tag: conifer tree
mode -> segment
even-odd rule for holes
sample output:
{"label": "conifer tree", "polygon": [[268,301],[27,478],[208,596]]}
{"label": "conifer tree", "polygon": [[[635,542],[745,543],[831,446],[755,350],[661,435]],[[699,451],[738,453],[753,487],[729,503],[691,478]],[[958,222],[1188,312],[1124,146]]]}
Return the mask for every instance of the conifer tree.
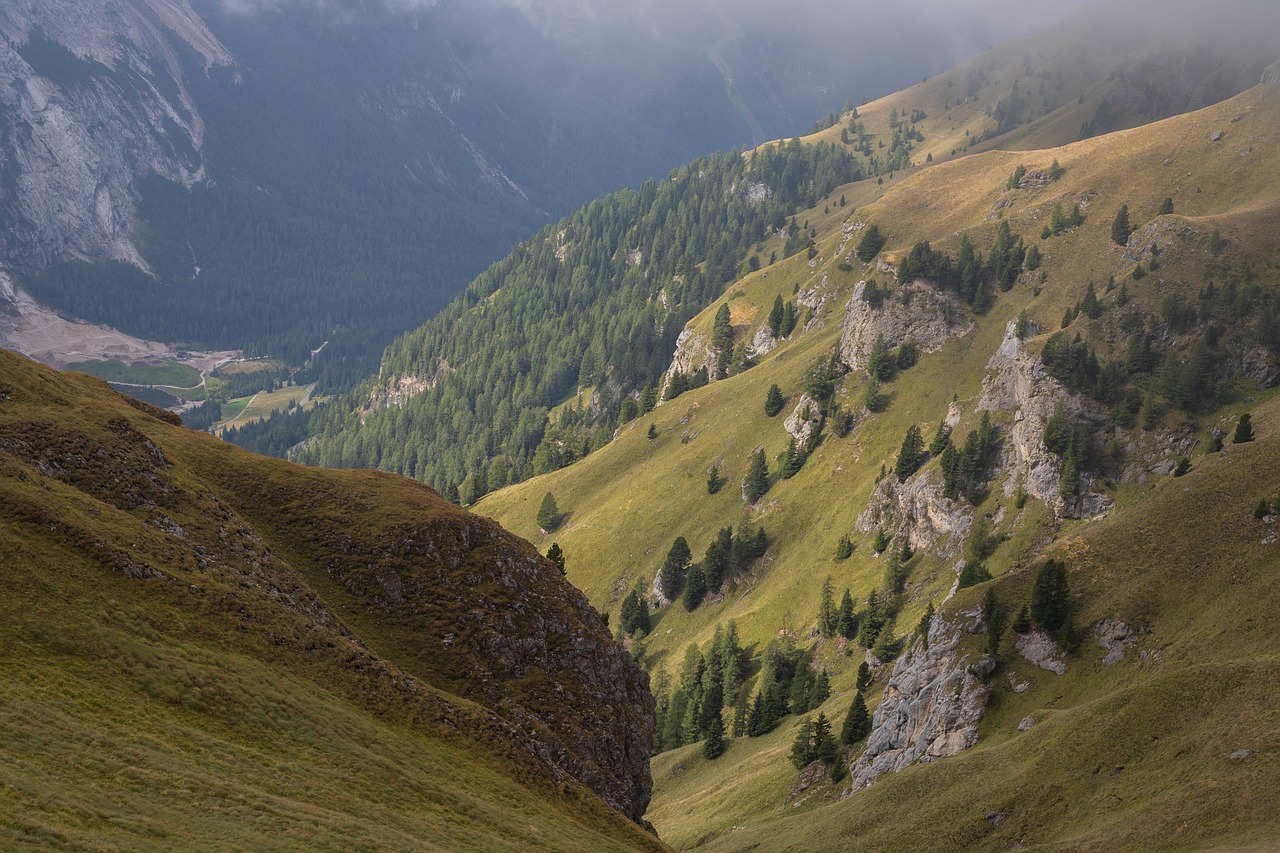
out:
{"label": "conifer tree", "polygon": [[651,627],[647,602],[641,595],[639,589],[633,589],[623,601],[620,611],[620,625],[624,633],[631,634],[641,631],[647,634]]}
{"label": "conifer tree", "polygon": [[986,653],[993,657],[997,657],[1000,643],[1004,630],[1007,615],[1003,606],[998,599],[994,586],[987,588],[982,604],[982,616],[986,629]]}
{"label": "conifer tree", "polygon": [[869,735],[871,728],[871,719],[860,689],[856,694],[843,724],[841,734],[841,742],[847,745],[853,745],[859,742]]}
{"label": "conifer tree", "polygon": [[871,377],[880,382],[888,381],[892,378],[895,365],[895,361],[883,333],[877,335],[868,357],[867,370]]}
{"label": "conifer tree", "polygon": [[566,566],[565,557],[562,548],[554,541],[547,551],[546,556],[558,569],[562,575],[566,575]]}
{"label": "conifer tree", "polygon": [[916,633],[923,638],[925,648],[928,649],[928,638],[929,632],[935,613],[935,609],[932,601],[929,601],[926,610],[917,626]]}
{"label": "conifer tree", "polygon": [[777,338],[781,336],[781,331],[784,309],[782,297],[780,295],[775,297],[775,300],[768,316],[767,323],[772,337]]}
{"label": "conifer tree", "polygon": [[939,456],[950,443],[951,428],[945,422],[940,422],[927,450],[929,456],[935,458]]}
{"label": "conifer tree", "polygon": [[797,770],[802,770],[814,760],[813,751],[813,723],[806,717],[797,729],[797,733],[792,745],[790,753],[791,761]]}
{"label": "conifer tree", "polygon": [[815,708],[821,706],[831,695],[829,676],[824,668],[813,680],[808,692],[807,705],[810,708]]}
{"label": "conifer tree", "polygon": [[781,411],[785,404],[785,400],[780,387],[776,384],[772,384],[767,392],[764,408],[765,414],[769,417],[774,417]]}
{"label": "conifer tree", "polygon": [[551,532],[557,528],[561,520],[561,515],[552,492],[547,492],[542,500],[537,515],[537,522],[541,530],[545,532]]}
{"label": "conifer tree", "polygon": [[1038,570],[1033,587],[1030,612],[1031,618],[1044,630],[1051,633],[1057,631],[1066,624],[1070,608],[1068,584],[1065,564],[1051,559]]}
{"label": "conifer tree", "polygon": [[769,487],[767,465],[763,448],[752,455],[744,482],[744,495],[748,503],[755,504],[767,491]]}
{"label": "conifer tree", "polygon": [[846,639],[851,640],[856,636],[857,624],[853,600],[849,589],[845,588],[838,610],[838,633]]}
{"label": "conifer tree", "polygon": [[649,440],[653,440],[657,438],[659,433],[655,425],[651,423],[648,428],[647,437]]}
{"label": "conifer tree", "polygon": [[779,330],[781,338],[787,338],[796,327],[798,320],[794,304],[793,302],[787,301],[784,306]]}
{"label": "conifer tree", "polygon": [[818,619],[818,626],[820,634],[824,637],[829,638],[835,636],[838,626],[839,615],[835,605],[831,579],[828,575],[822,586]]}
{"label": "conifer tree", "polygon": [[1166,197],[1162,203],[1159,211],[1159,215],[1168,215],[1174,213],[1174,203],[1172,197]]}
{"label": "conifer tree", "polygon": [[718,462],[712,466],[708,473],[706,485],[708,494],[713,495],[718,493],[723,487],[725,480],[720,471]]}
{"label": "conifer tree", "polygon": [[695,563],[688,569],[683,598],[683,605],[687,611],[693,611],[700,605],[706,594],[707,588],[705,576],[701,564]]}
{"label": "conifer tree", "polygon": [[688,570],[692,556],[687,542],[684,537],[678,537],[674,542],[665,559],[660,572],[659,585],[664,597],[668,600],[674,600],[679,593],[685,581],[685,574]]}
{"label": "conifer tree", "polygon": [[1251,421],[1251,413],[1244,413],[1240,417],[1233,436],[1233,443],[1237,444],[1250,442],[1254,440],[1255,436]]}
{"label": "conifer tree", "polygon": [[1132,233],[1133,229],[1130,224],[1128,207],[1127,203],[1122,205],[1113,221],[1111,232],[1111,238],[1114,244],[1125,245]]}
{"label": "conifer tree", "polygon": [[719,590],[724,580],[731,571],[733,542],[732,527],[725,527],[720,530],[717,535],[708,546],[703,562],[703,572],[708,590]]}
{"label": "conifer tree", "polygon": [[838,561],[842,561],[852,556],[853,550],[853,544],[847,534],[841,536],[836,548],[835,559]]}
{"label": "conifer tree", "polygon": [[877,529],[872,547],[874,553],[879,554],[885,551],[891,541],[891,536],[885,531],[883,527]]}
{"label": "conifer tree", "polygon": [[810,736],[812,759],[822,761],[828,764],[834,763],[838,758],[838,745],[832,734],[831,726],[824,713],[820,712],[813,725]]}
{"label": "conifer tree", "polygon": [[731,323],[731,312],[727,302],[720,306],[713,323],[712,342],[717,349],[722,351],[731,348],[733,341],[733,333]]}
{"label": "conifer tree", "polygon": [[925,445],[918,425],[912,424],[908,428],[895,463],[894,472],[901,484],[919,469],[926,459]]}
{"label": "conifer tree", "polygon": [[714,760],[724,753],[726,749],[723,721],[719,711],[712,716],[704,738],[702,749],[703,755],[709,760]]}
{"label": "conifer tree", "polygon": [[806,460],[806,454],[797,445],[794,437],[790,437],[788,446],[781,459],[780,472],[781,479],[789,479],[799,472]]}
{"label": "conifer tree", "polygon": [[880,251],[884,246],[885,238],[876,224],[872,224],[865,229],[855,250],[857,257],[865,263],[869,263]]}
{"label": "conifer tree", "polygon": [[859,666],[856,677],[855,686],[859,692],[864,691],[871,684],[872,676],[869,665],[864,660]]}

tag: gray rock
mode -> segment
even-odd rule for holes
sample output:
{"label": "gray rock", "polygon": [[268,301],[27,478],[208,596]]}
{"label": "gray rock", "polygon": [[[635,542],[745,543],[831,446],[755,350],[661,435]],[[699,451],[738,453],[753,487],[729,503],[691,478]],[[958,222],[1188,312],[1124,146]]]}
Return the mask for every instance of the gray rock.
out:
{"label": "gray rock", "polygon": [[1214,132],[1210,136],[1210,140],[1216,142],[1221,140],[1226,136],[1225,131],[1219,130]]}
{"label": "gray rock", "polygon": [[1229,760],[1236,761],[1241,761],[1246,759],[1252,755],[1254,751],[1247,749],[1237,749],[1228,756]]}
{"label": "gray rock", "polygon": [[1028,661],[1041,668],[1059,675],[1064,675],[1067,669],[1062,652],[1052,638],[1046,633],[1038,629],[1025,634],[1016,635],[1015,646],[1019,654]]}
{"label": "gray rock", "polygon": [[798,445],[802,446],[808,441],[819,422],[820,405],[806,394],[802,394],[793,411],[784,421],[784,428],[796,441]]}
{"label": "gray rock", "polygon": [[1031,680],[1024,680],[1012,670],[1008,670],[1006,677],[1011,689],[1017,694],[1021,694],[1027,691],[1032,685]]}
{"label": "gray rock", "polygon": [[[935,353],[950,339],[968,334],[976,328],[964,304],[954,297],[922,281],[915,281],[906,284],[886,298],[878,309],[863,300],[866,282],[859,283],[847,305],[838,355],[843,363],[854,370],[863,370],[877,337],[882,334],[891,348],[910,340],[914,341],[922,352]],[[909,297],[909,304],[904,305],[901,297],[904,293]]]}
{"label": "gray rock", "polygon": [[874,714],[873,727],[865,750],[851,766],[851,793],[864,789],[885,773],[899,771],[918,761],[928,761],[954,755],[976,744],[979,724],[985,712],[991,688],[973,673],[968,654],[958,651],[964,631],[961,625],[936,618],[930,630],[928,648],[919,640],[897,662],[885,690],[884,698]]}
{"label": "gray rock", "polygon": [[1030,730],[1037,722],[1036,718],[1033,716],[1027,716],[1022,719],[1017,726],[1017,730],[1020,732],[1025,732]]}
{"label": "gray rock", "polygon": [[1101,661],[1105,666],[1112,666],[1119,662],[1123,659],[1128,648],[1137,642],[1140,632],[1136,631],[1118,619],[1104,619],[1095,626],[1095,631],[1098,636],[1098,645],[1108,652]]}
{"label": "gray rock", "polygon": [[978,408],[989,411],[1011,411],[1015,413],[1013,424],[1008,429],[1003,451],[1002,468],[1012,474],[1006,481],[1009,495],[1020,482],[1028,493],[1051,507],[1058,518],[1088,518],[1108,513],[1114,504],[1109,498],[1090,490],[1091,478],[1083,478],[1081,494],[1068,501],[1059,495],[1061,459],[1044,446],[1043,437],[1046,424],[1060,403],[1074,417],[1091,422],[1104,423],[1103,416],[1084,402],[1070,394],[1062,384],[1048,374],[1039,358],[1028,352],[1016,335],[1016,323],[1010,321],[1000,346],[988,363]]}
{"label": "gray rock", "polygon": [[895,536],[905,535],[915,550],[937,546],[941,554],[948,556],[957,553],[973,522],[973,508],[969,504],[950,500],[944,496],[941,475],[936,469],[925,469],[900,484],[894,476],[888,476],[874,488],[867,505],[856,521],[856,528],[862,532],[870,532],[882,526]]}

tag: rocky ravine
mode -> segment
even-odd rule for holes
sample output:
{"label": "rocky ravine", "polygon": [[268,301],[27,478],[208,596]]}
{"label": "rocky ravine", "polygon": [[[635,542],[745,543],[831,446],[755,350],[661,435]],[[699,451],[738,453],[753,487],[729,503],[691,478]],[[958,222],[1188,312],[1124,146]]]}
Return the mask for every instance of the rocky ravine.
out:
{"label": "rocky ravine", "polygon": [[927,648],[920,639],[896,662],[882,701],[876,710],[866,748],[851,766],[851,793],[864,789],[886,773],[900,771],[918,761],[929,761],[954,755],[976,744],[979,725],[985,712],[991,688],[984,680],[994,667],[994,662],[985,656],[975,660],[958,650],[965,631],[961,624],[935,617],[929,632]]}
{"label": "rocky ravine", "polygon": [[0,192],[0,214],[6,226],[0,238],[0,262],[19,273],[39,269],[56,259],[119,260],[142,264],[134,238],[136,219],[131,184],[135,178],[152,172],[186,185],[203,177],[204,124],[186,87],[178,50],[191,51],[208,67],[230,65],[233,59],[184,0],[8,0],[0,6],[0,138],[7,158],[0,166],[8,192]]}

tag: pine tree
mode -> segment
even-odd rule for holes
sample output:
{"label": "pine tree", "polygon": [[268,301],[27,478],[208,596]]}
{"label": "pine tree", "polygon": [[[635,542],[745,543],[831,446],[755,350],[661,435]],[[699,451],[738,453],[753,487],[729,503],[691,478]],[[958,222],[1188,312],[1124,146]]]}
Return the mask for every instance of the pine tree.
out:
{"label": "pine tree", "polygon": [[857,257],[865,263],[869,263],[880,251],[884,246],[885,238],[875,223],[865,228],[855,250]]}
{"label": "pine tree", "polygon": [[719,492],[725,483],[725,479],[721,474],[718,463],[713,465],[708,474],[706,485],[708,494],[713,495]]}
{"label": "pine tree", "polygon": [[1019,609],[1017,614],[1011,627],[1014,632],[1018,634],[1025,634],[1029,632],[1030,628],[1030,618],[1028,606],[1024,603]]}
{"label": "pine tree", "polygon": [[838,745],[832,734],[830,722],[826,718],[824,713],[820,712],[813,725],[810,736],[812,760],[820,760],[828,764],[834,763],[838,758]]}
{"label": "pine tree", "polygon": [[928,649],[928,639],[929,633],[935,613],[935,609],[932,601],[929,601],[926,610],[916,628],[916,633],[923,638],[925,648]]}
{"label": "pine tree", "polygon": [[717,312],[713,325],[712,342],[715,348],[722,351],[729,349],[733,342],[733,333],[731,323],[731,312],[727,302],[722,304]]}
{"label": "pine tree", "polygon": [[557,542],[553,542],[546,553],[546,557],[556,566],[562,575],[566,575],[566,563],[563,551]]}
{"label": "pine tree", "polygon": [[784,305],[781,295],[775,297],[775,300],[768,316],[767,321],[771,336],[775,338],[780,337],[784,310]]}
{"label": "pine tree", "polygon": [[831,695],[829,676],[824,668],[814,679],[809,689],[807,704],[808,708],[815,708],[821,706]]}
{"label": "pine tree", "polygon": [[702,748],[703,755],[709,760],[714,760],[724,753],[726,749],[723,721],[718,711],[712,717],[706,732]]}
{"label": "pine tree", "polygon": [[868,736],[871,730],[871,719],[860,689],[856,694],[843,724],[841,734],[841,742],[847,745],[854,745]]}
{"label": "pine tree", "polygon": [[674,600],[679,593],[685,581],[685,574],[688,570],[692,557],[688,544],[684,537],[678,537],[674,542],[665,559],[660,572],[659,583],[663,596],[668,600]]}
{"label": "pine tree", "polygon": [[813,753],[813,723],[806,717],[799,726],[791,748],[790,755],[791,761],[797,770],[802,770],[814,760]]}
{"label": "pine tree", "polygon": [[1067,621],[1070,608],[1068,584],[1065,564],[1055,560],[1049,560],[1038,570],[1033,587],[1030,612],[1031,617],[1043,630],[1052,633],[1062,628]]}
{"label": "pine tree", "polygon": [[767,465],[763,448],[752,455],[744,482],[744,495],[748,503],[755,504],[769,489]]}
{"label": "pine tree", "polygon": [[1111,238],[1114,244],[1125,245],[1133,231],[1129,221],[1129,212],[1127,203],[1122,205],[1113,221],[1111,232]]}
{"label": "pine tree", "polygon": [[632,634],[641,631],[647,634],[651,628],[647,601],[641,595],[638,589],[634,589],[624,600],[621,606],[619,619],[621,628],[625,634]]}
{"label": "pine tree", "polygon": [[797,445],[794,437],[790,437],[788,446],[781,459],[780,472],[781,479],[789,479],[799,472],[808,456]]}
{"label": "pine tree", "polygon": [[891,536],[885,531],[883,527],[877,529],[873,544],[873,552],[879,554],[885,551],[891,541]]}
{"label": "pine tree", "polygon": [[855,614],[854,603],[849,589],[846,587],[840,603],[838,613],[838,633],[846,639],[851,640],[856,636],[857,628],[857,622]]}
{"label": "pine tree", "polygon": [[1159,211],[1159,215],[1168,215],[1174,213],[1174,203],[1172,197],[1166,197],[1162,203]]}
{"label": "pine tree", "polygon": [[764,406],[764,411],[767,416],[771,418],[775,416],[781,411],[785,404],[785,399],[780,388],[777,384],[772,384],[768,390]]}
{"label": "pine tree", "polygon": [[842,536],[838,542],[835,555],[836,561],[842,561],[847,559],[852,556],[853,550],[853,544],[847,534]]}
{"label": "pine tree", "polygon": [[651,423],[648,428],[647,437],[649,440],[653,440],[657,438],[659,434],[657,429],[655,425]]}
{"label": "pine tree", "polygon": [[705,576],[701,564],[695,563],[688,570],[683,597],[683,605],[687,611],[693,611],[700,605],[707,592]]}
{"label": "pine tree", "polygon": [[1233,436],[1233,443],[1237,444],[1250,442],[1254,441],[1255,436],[1251,421],[1251,413],[1245,413],[1241,415]]}
{"label": "pine tree", "polygon": [[864,691],[870,685],[872,678],[869,665],[864,660],[860,665],[857,671],[855,686],[859,692]]}
{"label": "pine tree", "polygon": [[944,422],[940,422],[930,443],[927,449],[928,455],[933,458],[938,457],[950,443],[951,428]]}
{"label": "pine tree", "polygon": [[541,530],[545,533],[553,532],[560,524],[561,516],[552,492],[547,492],[543,498],[537,514],[537,522]]}
{"label": "pine tree", "polygon": [[982,603],[982,617],[987,630],[986,639],[986,653],[993,657],[997,657],[1001,638],[1003,634],[1007,616],[1004,608],[998,599],[994,586],[988,587]]}
{"label": "pine tree", "polygon": [[829,576],[824,582],[822,587],[818,617],[818,626],[820,634],[824,637],[829,638],[835,636],[838,626],[839,615],[835,605],[832,588],[832,582]]}
{"label": "pine tree", "polygon": [[724,580],[730,573],[732,566],[732,556],[733,542],[732,527],[725,527],[720,530],[717,535],[708,546],[703,562],[703,572],[708,590],[719,590]]}
{"label": "pine tree", "polygon": [[892,378],[895,365],[895,361],[885,338],[881,332],[877,337],[868,356],[867,371],[873,379],[882,382],[887,381]]}
{"label": "pine tree", "polygon": [[913,423],[907,430],[896,461],[894,471],[900,483],[905,482],[905,480],[919,469],[926,459],[925,447],[919,426]]}

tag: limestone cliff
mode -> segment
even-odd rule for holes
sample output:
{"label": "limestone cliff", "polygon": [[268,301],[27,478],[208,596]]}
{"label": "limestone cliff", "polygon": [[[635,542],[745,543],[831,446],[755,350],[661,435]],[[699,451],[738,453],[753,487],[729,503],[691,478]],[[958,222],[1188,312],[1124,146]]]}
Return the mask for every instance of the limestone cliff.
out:
{"label": "limestone cliff", "polygon": [[889,294],[878,308],[865,301],[866,282],[858,283],[847,306],[839,349],[840,359],[852,370],[862,370],[878,336],[883,335],[888,346],[895,347],[912,340],[923,352],[937,352],[951,338],[967,334],[977,327],[962,303],[952,295],[943,292],[923,281],[914,281]]}
{"label": "limestone cliff", "polygon": [[6,226],[0,241],[0,261],[19,272],[41,268],[56,259],[121,260],[141,264],[131,183],[137,177],[153,172],[176,182],[191,183],[203,176],[204,123],[188,91],[180,54],[194,54],[207,67],[231,64],[231,57],[184,0],[15,0],[0,5],[0,136],[9,160],[0,165],[6,189],[0,192],[0,214]]}
{"label": "limestone cliff", "polygon": [[866,748],[850,768],[852,793],[864,789],[885,773],[901,771],[917,761],[925,762],[954,755],[976,744],[979,724],[985,712],[991,687],[983,680],[995,664],[985,656],[975,660],[959,648],[965,631],[959,622],[935,618],[929,632],[927,645],[920,639],[896,662],[882,701],[876,710]]}

